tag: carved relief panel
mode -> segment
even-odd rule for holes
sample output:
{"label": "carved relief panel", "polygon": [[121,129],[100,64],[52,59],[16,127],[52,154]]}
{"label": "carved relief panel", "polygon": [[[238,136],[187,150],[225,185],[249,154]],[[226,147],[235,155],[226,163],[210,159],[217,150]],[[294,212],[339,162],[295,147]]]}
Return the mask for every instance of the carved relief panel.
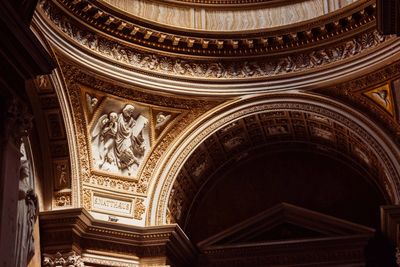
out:
{"label": "carved relief panel", "polygon": [[[79,160],[79,191],[73,194],[80,194],[80,205],[90,212],[97,219],[144,226],[147,207],[151,200],[148,195],[150,185],[153,181],[155,167],[177,137],[184,132],[191,123],[220,102],[182,98],[170,96],[162,96],[145,92],[140,90],[109,83],[91,75],[86,74],[73,65],[61,60],[61,68],[66,79],[76,134],[76,149]],[[58,174],[59,184],[62,184],[62,175],[65,170],[62,166],[54,167]],[[64,196],[60,195],[58,200],[65,201]]]}
{"label": "carved relief panel", "polygon": [[114,175],[135,179],[142,164],[151,147],[151,133],[149,125],[150,121],[150,108],[132,102],[128,103],[109,98],[103,101],[90,123],[90,142],[92,166],[93,170]]}
{"label": "carved relief panel", "polygon": [[176,121],[183,109],[165,108],[107,94],[82,86],[80,90],[80,98],[86,123],[86,142],[89,160],[87,161],[90,172],[90,179],[84,179],[83,194],[83,206],[88,210],[97,213],[100,218],[115,222],[127,222],[125,219],[142,220],[145,210],[146,196],[143,191],[137,190],[143,182],[140,178],[153,149],[157,145],[164,134]]}

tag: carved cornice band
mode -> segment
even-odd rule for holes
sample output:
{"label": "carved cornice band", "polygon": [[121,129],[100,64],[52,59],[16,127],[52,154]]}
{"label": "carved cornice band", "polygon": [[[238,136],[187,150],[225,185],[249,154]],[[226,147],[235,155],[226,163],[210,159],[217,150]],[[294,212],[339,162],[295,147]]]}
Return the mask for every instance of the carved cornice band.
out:
{"label": "carved cornice band", "polygon": [[[284,54],[272,56],[269,52],[263,60],[244,59],[236,56],[237,61],[227,61],[216,58],[212,59],[208,57],[194,58],[187,58],[175,55],[165,56],[154,50],[147,52],[145,47],[140,49],[124,42],[111,41],[108,37],[84,29],[71,22],[69,18],[52,4],[46,2],[45,14],[34,18],[39,28],[43,30],[56,48],[86,67],[113,79],[135,84],[154,89],[155,83],[158,90],[176,93],[205,94],[241,94],[272,90],[314,88],[326,83],[337,84],[337,79],[348,79],[349,74],[355,75],[359,72],[365,72],[366,65],[372,71],[385,65],[385,60],[392,60],[398,50],[400,50],[399,41],[394,38],[383,37],[376,31],[368,30],[340,43],[332,44],[326,48],[316,49],[294,54]],[[105,64],[107,71],[103,71]],[[143,75],[148,75],[144,80]],[[265,82],[269,80],[274,82]]]}
{"label": "carved cornice band", "polygon": [[[162,257],[166,255],[177,266],[189,266],[194,257],[194,248],[178,225],[170,225],[155,227],[145,228],[94,220],[88,212],[83,209],[69,209],[56,211],[44,212],[40,214],[40,220],[42,248],[42,253],[53,255],[59,251],[68,253],[72,251],[80,255],[83,253],[93,251],[106,251],[110,253],[135,256],[140,258],[151,257]],[[58,254],[59,258],[66,258],[59,256],[63,254]]]}
{"label": "carved cornice band", "polygon": [[141,46],[172,53],[210,57],[225,57],[230,58],[243,57],[272,55],[284,52],[307,49],[329,43],[337,39],[347,39],[355,33],[373,28],[375,23],[376,6],[373,1],[361,1],[353,6],[340,12],[310,21],[293,25],[289,27],[284,27],[253,31],[225,33],[211,32],[197,32],[185,30],[173,29],[125,16],[114,11],[98,2],[55,0],[44,0],[42,5],[45,12],[54,14],[54,9],[58,9],[100,32],[107,33],[118,39]]}

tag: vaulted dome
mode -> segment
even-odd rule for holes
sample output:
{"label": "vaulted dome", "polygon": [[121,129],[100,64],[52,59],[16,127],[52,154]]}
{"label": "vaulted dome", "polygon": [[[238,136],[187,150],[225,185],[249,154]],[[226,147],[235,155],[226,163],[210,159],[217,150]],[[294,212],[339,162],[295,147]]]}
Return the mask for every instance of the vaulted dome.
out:
{"label": "vaulted dome", "polygon": [[364,0],[41,0],[35,8],[36,1],[4,1],[0,14],[0,64],[0,122],[3,127],[0,133],[0,249],[4,266],[85,266],[170,266],[174,267],[239,266],[394,266],[396,249],[400,248],[400,39],[391,30],[400,30],[398,1]]}

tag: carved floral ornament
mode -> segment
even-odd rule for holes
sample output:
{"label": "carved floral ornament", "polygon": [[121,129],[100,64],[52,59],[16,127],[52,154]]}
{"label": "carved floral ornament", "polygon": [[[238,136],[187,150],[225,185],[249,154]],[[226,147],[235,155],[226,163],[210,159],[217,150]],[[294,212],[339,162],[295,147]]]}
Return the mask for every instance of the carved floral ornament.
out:
{"label": "carved floral ornament", "polygon": [[46,267],[84,267],[84,263],[80,255],[78,255],[74,252],[62,254],[59,252],[54,255],[50,255],[46,254],[43,255],[43,260],[42,265]]}
{"label": "carved floral ornament", "polygon": [[202,79],[206,78],[219,79],[231,79],[264,78],[310,70],[331,64],[363,54],[367,53],[386,41],[394,38],[384,36],[380,34],[375,30],[369,30],[342,42],[334,44],[329,47],[321,47],[315,50],[310,50],[293,54],[288,54],[277,57],[271,57],[261,60],[219,61],[205,61],[192,60],[181,58],[164,56],[153,53],[147,53],[125,44],[107,38],[79,27],[75,24],[64,14],[57,10],[54,5],[47,1],[42,2],[42,9],[49,20],[65,35],[76,45],[86,48],[86,51],[92,54],[110,59],[119,63],[124,66],[128,66],[140,72],[144,71],[154,74],[172,75],[177,77]]}
{"label": "carved floral ornament", "polygon": [[[174,151],[169,157],[174,162],[164,162],[157,171],[161,174],[155,186],[156,188],[152,193],[150,207],[146,223],[149,225],[161,225],[167,223],[168,203],[172,193],[172,188],[181,169],[185,162],[198,146],[203,142],[213,133],[230,125],[240,118],[256,114],[262,114],[266,112],[281,111],[289,110],[308,113],[318,115],[319,118],[326,118],[333,121],[346,129],[359,140],[374,154],[382,167],[382,175],[377,176],[377,183],[385,190],[387,195],[392,203],[398,203],[400,197],[398,188],[400,187],[400,171],[398,162],[400,161],[400,152],[390,136],[388,136],[371,121],[358,112],[331,100],[320,97],[309,96],[302,94],[280,94],[270,98],[254,98],[241,102],[239,101],[223,111],[220,112],[217,120],[215,116],[210,116],[211,119],[205,121],[192,133],[186,139],[181,141],[185,145]],[[354,153],[358,153],[358,157],[366,163],[370,162],[367,155],[363,153],[360,149],[354,148]],[[328,140],[330,137],[330,133],[325,131],[316,131],[312,134]],[[168,214],[169,218],[176,215],[177,214]],[[166,165],[171,166],[166,169]],[[156,196],[155,192],[160,192]]]}

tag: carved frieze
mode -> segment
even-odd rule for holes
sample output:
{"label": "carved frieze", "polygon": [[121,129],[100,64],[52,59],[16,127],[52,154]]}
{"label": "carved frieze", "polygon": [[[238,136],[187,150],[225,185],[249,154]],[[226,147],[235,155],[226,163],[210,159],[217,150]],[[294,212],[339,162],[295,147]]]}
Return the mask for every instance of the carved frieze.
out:
{"label": "carved frieze", "polygon": [[80,255],[78,255],[74,252],[61,254],[60,252],[59,252],[54,255],[44,254],[43,257],[43,263],[42,261],[43,266],[48,267],[83,267],[85,266]]}
{"label": "carved frieze", "polygon": [[[214,17],[218,11],[211,12],[210,16],[206,15],[208,23],[200,29],[205,31],[209,25],[219,24],[218,28],[209,28],[213,34],[201,34],[196,31],[190,31],[193,25],[184,23],[185,19],[180,23],[178,28],[163,27],[161,22],[157,27],[145,22],[147,12],[134,16],[135,18],[124,16],[114,9],[98,3],[90,3],[86,1],[74,1],[58,0],[56,5],[61,5],[83,21],[96,29],[128,42],[142,46],[164,51],[189,55],[216,56],[231,57],[253,55],[261,55],[266,52],[273,53],[278,51],[308,47],[311,43],[315,45],[338,36],[342,39],[354,30],[367,26],[372,26],[375,16],[375,6],[372,1],[360,1],[340,14],[310,19],[295,26],[274,28],[273,24],[267,23],[256,31],[250,31],[251,23],[255,29],[263,19],[255,20],[251,18],[246,18],[247,23],[239,23],[242,27],[237,28],[236,31],[241,31],[240,35],[225,34],[224,30],[234,30],[230,27],[226,28],[222,25],[227,21],[216,22]],[[220,16],[228,16],[227,20],[234,20],[229,26],[234,26],[239,14],[231,18],[233,11],[225,14],[220,12]],[[248,9],[239,11],[244,18],[249,16]],[[312,8],[313,4],[306,2],[304,8]],[[161,17],[157,16],[147,20],[155,22]],[[304,13],[300,11],[302,15],[313,13],[314,9]],[[299,14],[295,12],[289,20],[294,19]],[[199,23],[204,18],[194,19]],[[130,6],[120,8],[127,11]],[[260,9],[261,14],[269,11]],[[287,17],[283,23],[288,23]],[[183,11],[178,8],[175,12]],[[138,5],[147,4],[138,2]],[[200,12],[196,9],[194,13]]]}
{"label": "carved frieze", "polygon": [[171,75],[185,79],[188,78],[238,79],[249,78],[262,78],[299,72],[313,69],[341,61],[365,53],[392,38],[387,36],[383,36],[377,30],[368,30],[350,38],[345,39],[341,42],[333,44],[328,47],[313,48],[312,50],[306,50],[296,53],[287,53],[280,56],[267,56],[267,58],[256,60],[243,60],[237,61],[211,60],[207,56],[206,61],[180,58],[175,56],[172,57],[164,56],[154,53],[143,52],[143,50],[134,48],[107,38],[99,34],[88,31],[75,24],[66,15],[61,12],[50,2],[45,1],[43,5],[43,9],[47,17],[66,35],[77,45],[85,47],[86,51],[112,60],[118,62],[123,65],[131,67],[140,72],[144,71],[150,74],[156,74]]}

